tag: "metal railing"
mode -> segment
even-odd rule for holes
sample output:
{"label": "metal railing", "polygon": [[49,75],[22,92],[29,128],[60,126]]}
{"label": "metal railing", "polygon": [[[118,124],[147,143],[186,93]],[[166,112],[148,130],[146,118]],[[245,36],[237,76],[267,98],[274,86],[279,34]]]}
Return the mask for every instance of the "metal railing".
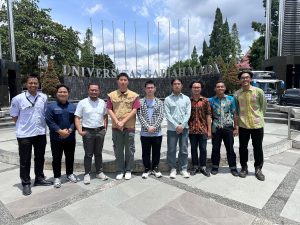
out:
{"label": "metal railing", "polygon": [[[288,139],[290,140],[292,139],[291,134],[292,132],[296,132],[300,133],[300,130],[294,129],[291,128],[291,122],[299,122],[299,127],[300,125],[300,119],[294,118],[292,116],[292,107],[289,107],[288,112]],[[296,124],[295,126],[297,126]]]}

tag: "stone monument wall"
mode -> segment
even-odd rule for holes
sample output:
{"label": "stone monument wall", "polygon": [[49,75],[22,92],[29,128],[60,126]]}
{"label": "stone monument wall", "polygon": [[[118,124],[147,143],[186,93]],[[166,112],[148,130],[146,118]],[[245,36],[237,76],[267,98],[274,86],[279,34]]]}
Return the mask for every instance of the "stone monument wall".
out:
{"label": "stone monument wall", "polygon": [[[107,93],[117,89],[118,87],[116,78],[105,78],[87,77],[67,76],[63,76],[63,83],[70,87],[70,99],[75,100],[80,100],[87,97],[87,87],[90,82],[95,82],[99,84],[101,89],[100,98],[105,99],[107,98]],[[167,77],[163,78],[129,78],[129,89],[136,92],[140,94],[141,97],[144,96],[144,83],[150,79],[154,81],[157,87],[156,96],[160,98],[164,98],[171,93],[171,81],[175,77]],[[194,80],[201,80],[204,84],[204,88],[202,92],[203,96],[210,97],[214,95],[214,87],[216,82],[220,78],[220,74],[211,74],[209,75],[193,76],[179,77],[183,82],[183,93],[189,96],[191,92],[189,87],[190,83]]]}

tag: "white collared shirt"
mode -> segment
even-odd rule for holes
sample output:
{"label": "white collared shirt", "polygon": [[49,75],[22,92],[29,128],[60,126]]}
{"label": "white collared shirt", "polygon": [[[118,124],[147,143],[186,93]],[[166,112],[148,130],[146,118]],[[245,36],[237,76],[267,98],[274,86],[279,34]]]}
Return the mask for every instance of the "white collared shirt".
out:
{"label": "white collared shirt", "polygon": [[82,127],[91,128],[97,128],[103,126],[104,126],[104,122],[103,118],[107,113],[106,105],[105,101],[99,98],[95,101],[92,101],[89,97],[80,101],[77,106],[75,113],[75,115],[81,118],[81,121]]}
{"label": "white collared shirt", "polygon": [[18,117],[16,124],[16,134],[17,138],[34,137],[32,136],[42,135],[46,134],[45,112],[47,104],[47,96],[39,91],[36,96],[32,96],[28,91],[26,91],[16,96],[12,100],[10,110],[10,115],[13,117]]}

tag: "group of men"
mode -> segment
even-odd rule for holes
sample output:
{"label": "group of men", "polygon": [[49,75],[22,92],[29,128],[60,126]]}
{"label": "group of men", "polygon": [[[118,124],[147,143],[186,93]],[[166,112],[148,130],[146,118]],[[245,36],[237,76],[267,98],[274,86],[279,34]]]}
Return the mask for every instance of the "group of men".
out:
{"label": "group of men", "polygon": [[[16,123],[16,133],[19,147],[20,165],[20,175],[24,195],[31,195],[31,183],[30,172],[32,145],[34,149],[34,158],[35,186],[42,186],[53,185],[52,181],[46,180],[43,172],[46,143],[46,123],[49,127],[51,151],[53,159],[52,164],[54,176],[54,187],[61,188],[61,162],[63,152],[65,156],[66,180],[75,183],[79,180],[73,172],[75,145],[76,147],[75,130],[82,137],[84,152],[84,184],[89,184],[93,157],[95,161],[96,177],[103,180],[109,178],[103,173],[102,153],[103,145],[108,124],[108,114],[111,118],[113,147],[115,156],[116,174],[116,180],[124,179],[129,180],[134,166],[136,114],[141,125],[140,137],[142,149],[142,158],[145,170],[141,177],[145,179],[152,174],[158,178],[162,176],[159,167],[162,138],[161,124],[165,116],[167,120],[167,161],[170,168],[170,178],[175,179],[177,174],[176,152],[179,141],[179,148],[178,161],[180,174],[185,178],[189,178],[188,165],[188,138],[191,145],[192,167],[190,171],[193,176],[199,171],[206,176],[218,173],[220,158],[220,147],[223,139],[227,153],[227,160],[233,176],[247,177],[248,171],[247,163],[248,159],[248,143],[251,135],[254,148],[255,174],[259,180],[264,180],[264,176],[261,171],[263,164],[263,157],[262,144],[264,123],[263,118],[266,106],[264,95],[261,89],[253,87],[250,83],[253,75],[249,70],[238,74],[241,84],[241,89],[237,91],[236,98],[224,94],[226,89],[224,82],[218,81],[215,86],[216,96],[209,99],[202,96],[203,83],[199,81],[193,81],[190,86],[191,90],[191,99],[182,93],[183,82],[177,78],[171,81],[172,92],[163,102],[155,96],[156,87],[154,82],[150,80],[145,83],[145,97],[140,99],[138,94],[128,89],[129,78],[126,73],[120,73],[117,77],[118,89],[108,94],[107,103],[99,98],[100,92],[100,86],[96,83],[89,83],[88,88],[88,97],[80,101],[77,106],[68,101],[70,89],[65,84],[58,85],[56,91],[56,101],[48,104],[46,95],[38,91],[39,83],[38,78],[33,75],[28,76],[26,83],[27,90],[12,99],[10,113]],[[233,146],[235,135],[239,135],[240,146],[239,151],[242,170],[237,172],[236,157]],[[207,143],[208,138],[212,138],[212,168],[210,172],[206,167]]]}

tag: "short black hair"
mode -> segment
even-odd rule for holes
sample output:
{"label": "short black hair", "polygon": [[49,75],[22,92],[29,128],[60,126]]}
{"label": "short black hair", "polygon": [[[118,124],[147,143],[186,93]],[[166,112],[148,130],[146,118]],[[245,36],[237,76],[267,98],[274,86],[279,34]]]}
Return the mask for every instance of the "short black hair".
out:
{"label": "short black hair", "polygon": [[26,82],[27,83],[30,78],[35,78],[39,81],[37,82],[41,81],[39,80],[39,76],[37,74],[33,73],[32,74],[28,74],[26,77],[25,83]]}
{"label": "short black hair", "polygon": [[70,88],[66,85],[64,84],[60,84],[56,86],[56,91],[57,93],[59,88],[60,89],[62,87],[66,88],[68,92],[70,92]]}
{"label": "short black hair", "polygon": [[195,80],[191,82],[189,86],[190,90],[192,88],[193,84],[198,83],[200,83],[201,87],[202,90],[204,86],[204,83],[200,80]]}
{"label": "short black hair", "polygon": [[216,84],[223,83],[226,88],[226,86],[224,80],[219,80],[215,83],[215,87],[218,85]]}
{"label": "short black hair", "polygon": [[126,77],[129,81],[129,77],[127,73],[123,72],[121,72],[121,73],[117,75],[117,80],[121,79],[119,78],[122,77]]}
{"label": "short black hair", "polygon": [[175,78],[171,80],[171,85],[173,85],[173,84],[176,80],[180,81],[181,84],[183,84],[183,81],[179,78]]}
{"label": "short black hair", "polygon": [[151,84],[155,86],[156,86],[153,80],[149,80],[145,82],[144,87],[145,87],[149,84]]}
{"label": "short black hair", "polygon": [[242,74],[247,73],[249,74],[252,79],[253,77],[253,73],[249,70],[243,70],[239,72],[238,75],[238,79],[240,79],[242,75]]}
{"label": "short black hair", "polygon": [[99,90],[100,89],[100,85],[99,84],[95,82],[92,82],[88,84],[88,89],[89,89],[91,85],[94,85],[98,86]]}

